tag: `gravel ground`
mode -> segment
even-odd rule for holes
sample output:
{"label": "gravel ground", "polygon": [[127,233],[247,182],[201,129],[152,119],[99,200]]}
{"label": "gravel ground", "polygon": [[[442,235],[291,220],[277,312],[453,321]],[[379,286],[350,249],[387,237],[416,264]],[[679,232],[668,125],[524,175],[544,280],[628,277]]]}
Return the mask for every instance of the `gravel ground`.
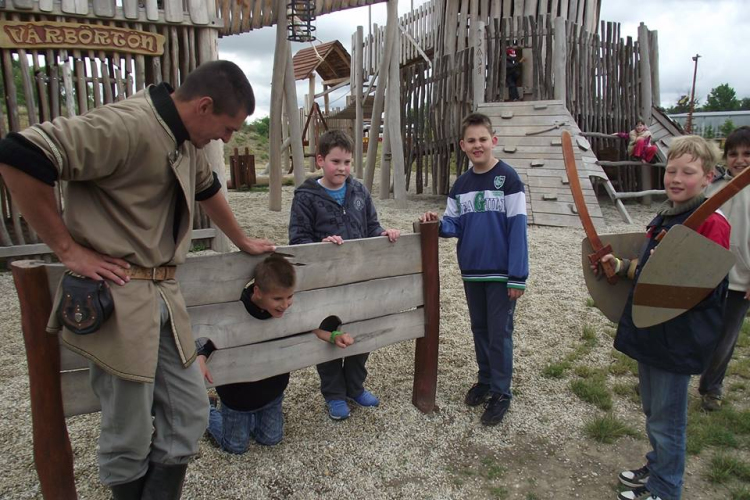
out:
{"label": "gravel ground", "polygon": [[[615,498],[616,473],[623,467],[640,466],[647,444],[644,439],[623,438],[614,445],[600,445],[583,437],[583,424],[601,411],[571,395],[567,381],[542,378],[541,368],[571,352],[580,342],[583,324],[593,326],[599,338],[598,346],[584,360],[592,367],[605,367],[612,362],[610,335],[613,327],[598,311],[586,306],[587,295],[580,268],[580,246],[583,230],[565,228],[529,227],[531,269],[528,291],[519,302],[515,316],[514,402],[502,425],[487,429],[478,424],[481,410],[464,406],[463,396],[475,379],[476,366],[464,295],[455,257],[455,240],[440,240],[441,314],[437,412],[424,416],[411,405],[414,347],[411,341],[378,350],[370,356],[367,387],[382,399],[378,409],[354,409],[349,420],[335,423],[327,418],[314,367],[293,373],[284,404],[286,423],[284,442],[271,449],[252,444],[245,456],[223,454],[203,439],[199,456],[189,469],[183,497],[192,499],[319,498],[520,498]],[[0,273],[2,341],[6,354],[0,361],[0,378],[4,388],[0,396],[0,442],[4,451],[0,456],[0,498],[17,499],[41,498],[33,464],[27,371],[19,320],[18,304],[10,273]],[[230,193],[230,202],[247,233],[285,244],[292,188],[284,187],[282,212],[267,211],[267,193]],[[69,418],[68,426],[75,457],[75,473],[81,499],[109,499],[107,490],[98,483],[95,453],[99,421],[98,414]],[[376,201],[382,225],[410,232],[414,220],[426,210],[443,212],[444,197],[412,195],[407,210],[398,210],[392,200]],[[635,224],[623,224],[611,203],[603,198],[602,207],[609,232],[641,231],[653,211],[635,204],[627,205]],[[629,421],[641,433],[644,426],[637,404],[615,395],[614,414]],[[702,499],[722,497],[689,473],[685,498]],[[690,458],[689,470],[700,468],[701,458]]]}

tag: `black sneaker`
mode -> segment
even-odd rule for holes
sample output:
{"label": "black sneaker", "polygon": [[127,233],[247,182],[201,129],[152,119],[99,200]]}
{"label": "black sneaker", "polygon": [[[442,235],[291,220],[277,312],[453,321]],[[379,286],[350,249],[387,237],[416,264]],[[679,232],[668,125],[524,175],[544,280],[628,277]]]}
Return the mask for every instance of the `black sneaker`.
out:
{"label": "black sneaker", "polygon": [[481,418],[481,424],[488,426],[493,426],[501,423],[510,405],[510,399],[501,395],[496,394],[492,394],[489,399],[485,404],[485,410]]}
{"label": "black sneaker", "polygon": [[483,403],[488,399],[489,395],[490,387],[488,384],[476,383],[470,389],[467,393],[465,399],[465,404],[472,407],[478,406]]}
{"label": "black sneaker", "polygon": [[655,494],[653,494],[644,486],[643,486],[630,491],[619,492],[618,496],[618,500],[661,500],[661,498]]}
{"label": "black sneaker", "polygon": [[618,477],[620,483],[630,488],[639,488],[645,486],[648,480],[650,473],[647,464],[642,467],[634,470],[627,470],[620,473]]}

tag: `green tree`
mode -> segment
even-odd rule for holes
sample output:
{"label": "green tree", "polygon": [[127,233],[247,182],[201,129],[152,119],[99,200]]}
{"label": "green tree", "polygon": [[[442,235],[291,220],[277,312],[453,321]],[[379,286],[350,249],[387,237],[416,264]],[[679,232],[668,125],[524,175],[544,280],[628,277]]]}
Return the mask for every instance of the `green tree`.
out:
{"label": "green tree", "polygon": [[718,129],[719,132],[721,137],[726,137],[736,128],[734,124],[731,119],[727,119]]}
{"label": "green tree", "polygon": [[702,111],[734,111],[740,109],[740,102],[736,95],[735,90],[726,83],[712,89],[707,98],[706,103],[703,107]]}
{"label": "green tree", "polygon": [[[667,109],[667,114],[673,114],[688,113],[690,109],[690,101],[688,95],[685,94],[680,97],[675,105]],[[694,103],[696,110],[699,104],[699,100],[695,98]]]}
{"label": "green tree", "polygon": [[750,110],[750,97],[746,97],[742,99],[741,98],[739,110]]}
{"label": "green tree", "polygon": [[716,134],[715,130],[714,129],[711,125],[707,125],[704,129],[702,135],[703,137],[707,139],[711,139],[715,138]]}
{"label": "green tree", "polygon": [[268,139],[270,131],[270,117],[269,116],[259,119],[257,119],[250,124],[254,129],[258,135],[262,136]]}

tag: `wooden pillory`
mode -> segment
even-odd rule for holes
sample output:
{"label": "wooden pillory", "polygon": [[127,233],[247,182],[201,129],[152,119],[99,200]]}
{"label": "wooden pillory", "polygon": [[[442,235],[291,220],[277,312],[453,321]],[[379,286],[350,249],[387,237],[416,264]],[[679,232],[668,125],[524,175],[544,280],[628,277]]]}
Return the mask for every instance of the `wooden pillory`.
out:
{"label": "wooden pillory", "polygon": [[[435,409],[439,324],[438,223],[415,224],[419,234],[404,235],[393,244],[384,237],[347,241],[342,246],[320,243],[278,248],[298,265],[295,304],[281,319],[260,321],[247,314],[239,298],[244,285],[252,278],[254,268],[265,256],[251,256],[240,252],[192,258],[178,268],[177,278],[181,285],[196,337],[209,337],[218,348],[208,360],[216,385],[262,379],[354,354],[369,352],[400,341],[416,339],[415,365],[412,402],[421,412],[430,413]],[[60,264],[45,264],[40,261],[18,261],[11,264],[20,304],[30,383],[34,457],[43,497],[48,500],[76,499],[72,452],[65,421],[66,417],[99,411],[99,404],[89,385],[88,360],[60,346],[58,337],[47,333],[45,327],[53,307],[51,299],[64,269]],[[355,344],[344,350],[321,341],[311,333],[325,317],[336,315],[343,321],[343,330],[354,335]]]}
{"label": "wooden pillory", "polygon": [[227,185],[228,189],[233,189],[250,188],[256,184],[255,161],[255,156],[249,153],[249,148],[246,147],[243,155],[239,154],[238,148],[234,148],[234,153],[229,157],[230,167],[230,179]]}

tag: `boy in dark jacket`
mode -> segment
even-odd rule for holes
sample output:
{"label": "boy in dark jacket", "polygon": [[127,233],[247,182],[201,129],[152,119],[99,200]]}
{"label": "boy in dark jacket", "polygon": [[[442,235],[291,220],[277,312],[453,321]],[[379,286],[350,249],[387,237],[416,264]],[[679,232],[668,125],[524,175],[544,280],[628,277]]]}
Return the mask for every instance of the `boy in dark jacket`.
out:
{"label": "boy in dark jacket", "polygon": [[[473,113],[463,119],[460,147],[472,162],[472,167],[457,179],[449,194],[447,205],[440,227],[440,237],[458,237],[457,251],[469,312],[478,368],[478,379],[465,396],[465,404],[474,407],[485,403],[485,410],[481,418],[482,424],[492,426],[500,424],[510,406],[513,363],[513,319],[516,302],[524,293],[529,270],[528,265],[526,202],[524,186],[516,171],[509,165],[494,157],[492,149],[498,144],[491,121],[485,114]],[[424,222],[439,220],[435,212],[427,212],[419,219]]]}
{"label": "boy in dark jacket", "polygon": [[[726,277],[712,293],[692,309],[666,322],[647,328],[638,328],[633,324],[632,315],[633,292],[631,292],[620,320],[614,344],[616,349],[638,361],[640,395],[646,420],[646,430],[652,449],[646,456],[647,463],[640,469],[623,471],[619,476],[620,482],[633,490],[621,492],[617,498],[621,500],[646,499],[679,500],[682,491],[686,449],[687,397],[690,374],[701,374],[707,365],[722,330],[722,314],[727,287]],[[629,277],[637,283],[641,270],[658,244],[657,237],[661,232],[685,221],[705,200],[704,189],[712,179],[714,166],[720,157],[714,146],[698,136],[682,136],[671,143],[664,180],[668,200],[659,207],[657,215],[648,225],[647,244],[638,261],[619,259],[610,254],[602,258],[603,261],[612,261],[618,274]],[[698,233],[729,249],[730,227],[724,215],[716,211],[698,229]]]}
{"label": "boy in dark jacket", "polygon": [[[387,236],[392,243],[400,236],[400,230],[381,228],[370,194],[360,182],[350,177],[353,146],[352,140],[342,131],[334,130],[325,133],[319,138],[316,158],[317,166],[324,172],[322,177],[309,179],[296,189],[292,203],[289,227],[290,245],[318,242],[330,242],[341,245],[344,240],[383,236]],[[326,401],[330,418],[340,420],[348,418],[350,412],[346,399],[350,400],[361,406],[370,407],[379,405],[379,399],[363,387],[367,372],[365,365],[369,353],[365,353],[316,365],[321,379],[321,391]]]}
{"label": "boy in dark jacket", "polygon": [[[221,409],[210,406],[208,433],[222,450],[239,455],[246,451],[251,438],[259,444],[273,446],[282,440],[284,423],[282,409],[283,396],[289,381],[289,372],[258,381],[222,385],[215,387],[221,402]],[[255,280],[247,284],[243,291],[241,299],[248,313],[257,319],[264,320],[282,317],[293,302],[296,274],[293,265],[279,255],[272,254],[255,267]],[[330,342],[343,349],[354,342],[351,336],[345,333],[330,334],[338,329],[337,317],[330,317],[314,332],[319,339]],[[206,363],[207,359],[216,348],[208,338],[200,338],[196,341],[199,366],[204,377],[210,383],[214,382]]]}

